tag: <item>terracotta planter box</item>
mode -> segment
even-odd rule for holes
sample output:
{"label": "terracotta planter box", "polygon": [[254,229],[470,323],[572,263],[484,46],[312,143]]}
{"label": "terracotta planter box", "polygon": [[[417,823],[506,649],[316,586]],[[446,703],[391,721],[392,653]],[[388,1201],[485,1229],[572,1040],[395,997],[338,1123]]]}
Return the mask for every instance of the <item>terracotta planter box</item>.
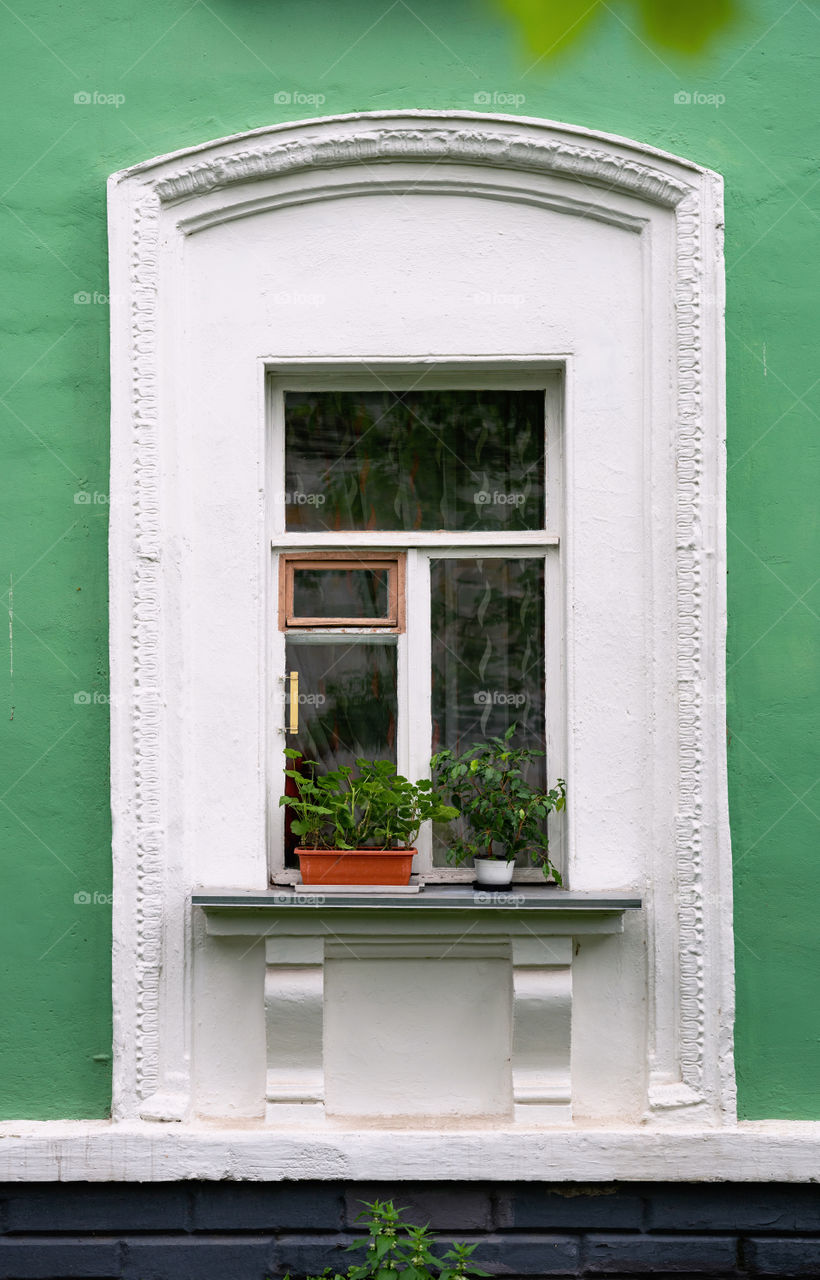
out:
{"label": "terracotta planter box", "polygon": [[390,849],[332,850],[297,848],[303,883],[309,885],[333,884],[370,885],[405,885],[409,883],[415,849]]}

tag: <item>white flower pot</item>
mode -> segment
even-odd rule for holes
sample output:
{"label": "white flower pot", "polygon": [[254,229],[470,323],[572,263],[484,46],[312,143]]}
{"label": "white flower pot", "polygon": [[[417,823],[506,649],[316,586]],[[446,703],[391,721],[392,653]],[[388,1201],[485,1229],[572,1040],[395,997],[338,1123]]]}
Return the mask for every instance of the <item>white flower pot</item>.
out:
{"label": "white flower pot", "polygon": [[474,863],[477,882],[483,885],[507,885],[511,884],[515,863],[511,861],[475,858]]}

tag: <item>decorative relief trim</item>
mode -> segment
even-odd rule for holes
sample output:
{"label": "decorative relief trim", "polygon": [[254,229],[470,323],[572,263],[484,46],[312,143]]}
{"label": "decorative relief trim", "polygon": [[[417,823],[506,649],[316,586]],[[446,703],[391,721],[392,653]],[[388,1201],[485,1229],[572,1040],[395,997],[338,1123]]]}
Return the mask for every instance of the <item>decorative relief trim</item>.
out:
{"label": "decorative relief trim", "polygon": [[701,1099],[704,1091],[705,1013],[703,970],[704,935],[701,831],[703,752],[702,698],[703,576],[700,514],[703,468],[703,418],[701,364],[701,281],[703,268],[697,196],[691,195],[677,208],[677,269],[676,296],[678,419],[676,446],[676,524],[679,783],[676,848],[680,1012],[679,1045],[682,1081]]}
{"label": "decorative relief trim", "polygon": [[157,336],[159,201],[149,192],[137,203],[134,214],[131,267],[132,302],[131,327],[133,455],[133,525],[135,544],[132,621],[134,794],[136,901],[136,1038],[135,1089],[140,1100],[152,1095],[159,1086],[159,992],[163,941],[164,861],[161,791],[160,688],[161,647],[160,632],[161,589],[160,580],[160,476],[157,389]]}
{"label": "decorative relief trim", "polygon": [[701,817],[703,808],[702,627],[703,573],[700,520],[702,476],[701,295],[702,262],[698,172],[688,184],[653,164],[602,150],[549,137],[546,125],[503,121],[495,130],[487,126],[448,127],[432,117],[402,128],[384,123],[353,131],[334,120],[300,126],[307,136],[294,140],[291,132],[248,146],[245,138],[229,140],[234,152],[206,154],[190,164],[190,154],[161,162],[163,176],[155,177],[150,166],[117,176],[134,189],[130,282],[131,408],[133,459],[132,761],[131,789],[136,836],[135,962],[137,995],[135,1057],[132,1075],[137,1096],[144,1100],[160,1088],[160,984],[162,965],[165,873],[162,802],[161,689],[160,475],[157,370],[157,319],[159,226],[162,202],[180,201],[239,184],[310,170],[405,161],[468,164],[563,177],[625,193],[677,212],[677,373],[679,418],[676,445],[677,479],[677,631],[679,720],[679,806],[676,835],[680,1015],[678,1033],[682,1079],[700,1101],[704,1096],[706,1029],[703,964],[704,936]]}
{"label": "decorative relief trim", "polygon": [[[348,165],[414,161],[434,164],[444,162],[499,167],[520,172],[551,173],[629,193],[664,207],[674,208],[688,193],[689,187],[649,164],[562,141],[518,137],[508,131],[473,128],[397,128],[384,126],[330,137],[310,135],[303,140],[262,145],[226,155],[209,156],[155,183],[156,194],[165,202],[191,198],[221,188],[311,169],[336,168]],[[326,134],[327,126],[318,126]]]}

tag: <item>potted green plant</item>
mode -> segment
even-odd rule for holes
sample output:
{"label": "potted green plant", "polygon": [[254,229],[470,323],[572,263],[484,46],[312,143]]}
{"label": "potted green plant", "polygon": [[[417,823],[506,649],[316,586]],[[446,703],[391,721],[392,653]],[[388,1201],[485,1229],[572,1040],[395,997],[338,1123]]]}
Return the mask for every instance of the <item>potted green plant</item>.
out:
{"label": "potted green plant", "polygon": [[344,766],[319,774],[316,761],[304,761],[298,751],[286,748],[285,757],[301,766],[284,770],[297,794],[280,796],[280,804],[292,810],[291,830],[301,839],[297,851],[304,884],[373,884],[396,885],[409,883],[416,840],[423,821],[448,822],[458,815],[455,808],[444,803],[430,779],[413,783],[398,773],[392,761],[356,759],[356,768]]}
{"label": "potted green plant", "polygon": [[484,884],[510,884],[516,857],[522,856],[543,870],[544,876],[561,884],[561,874],[549,858],[546,824],[548,813],[565,809],[566,783],[559,778],[554,788],[544,791],[533,788],[525,775],[532,762],[544,756],[544,752],[526,748],[514,748],[512,742],[517,726],[513,723],[502,737],[492,737],[481,743],[476,743],[459,755],[450,750],[442,750],[434,756],[431,763],[436,784],[452,801],[462,820],[462,831],[451,843],[447,852],[449,861],[459,865],[473,859],[478,882]]}

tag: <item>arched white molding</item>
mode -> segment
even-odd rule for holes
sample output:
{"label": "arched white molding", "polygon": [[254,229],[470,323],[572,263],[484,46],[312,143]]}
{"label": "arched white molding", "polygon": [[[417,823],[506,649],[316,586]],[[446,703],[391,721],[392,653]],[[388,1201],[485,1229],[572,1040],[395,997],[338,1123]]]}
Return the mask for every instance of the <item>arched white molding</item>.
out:
{"label": "arched white molding", "polygon": [[[549,122],[475,114],[406,112],[402,113],[369,113],[259,130],[137,166],[126,172],[146,175],[161,167],[153,185],[161,202],[187,200],[210,191],[307,170],[332,169],[354,165],[373,165],[401,161],[437,164],[443,161],[499,168],[518,173],[548,173],[633,194],[652,203],[674,208],[688,193],[691,185],[653,160],[669,161],[673,157],[637,144]],[[675,158],[674,164],[691,175],[703,171]],[[168,172],[169,159],[180,162]]]}
{"label": "arched white molding", "polygon": [[521,201],[643,233],[659,210],[674,219],[674,255],[666,292],[647,301],[653,323],[668,328],[676,412],[673,434],[676,515],[674,643],[677,740],[673,847],[658,847],[647,866],[649,1007],[647,1114],[651,1120],[731,1122],[734,1113],[731,885],[723,731],[724,558],[722,188],[717,174],[635,142],[549,122],[471,113],[406,111],[346,116],[266,128],[153,160],[113,176],[110,182],[112,362],[111,658],[112,676],[112,794],[115,876],[114,919],[115,1115],[184,1119],[190,1106],[190,928],[186,903],[196,876],[183,853],[186,790],[175,794],[184,741],[172,654],[185,627],[167,606],[183,568],[185,535],[173,513],[164,457],[185,445],[175,437],[173,351],[167,350],[176,293],[186,283],[183,241],[263,212],[389,191],[411,202],[415,194],[458,193],[510,204]]}

